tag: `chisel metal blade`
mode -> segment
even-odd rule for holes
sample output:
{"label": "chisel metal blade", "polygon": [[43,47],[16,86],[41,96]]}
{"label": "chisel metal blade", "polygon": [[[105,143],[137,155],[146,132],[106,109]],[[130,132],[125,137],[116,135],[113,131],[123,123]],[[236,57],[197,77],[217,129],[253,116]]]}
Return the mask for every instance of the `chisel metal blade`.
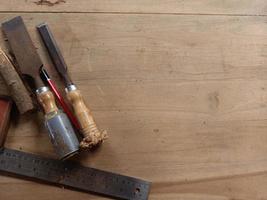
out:
{"label": "chisel metal blade", "polygon": [[[51,57],[54,64],[55,65],[58,72],[65,82],[66,85],[72,85],[71,79],[69,77],[67,73],[67,67],[63,58],[63,57],[60,52],[58,47],[55,42],[46,24],[42,24],[37,27],[40,33],[42,38],[45,42],[45,44]],[[43,74],[44,76],[42,77],[46,77],[47,82],[53,91],[57,99],[61,106],[64,110],[77,130],[80,130],[80,126],[76,118],[72,113],[68,106],[57,90],[55,88],[55,84],[53,84],[50,78],[47,78],[47,75],[45,71]]]}
{"label": "chisel metal blade", "polygon": [[56,69],[64,81],[66,87],[73,84],[67,72],[67,66],[63,57],[55,40],[47,24],[45,23],[38,25],[37,28],[42,38],[50,56],[52,61],[53,62]]}
{"label": "chisel metal blade", "polygon": [[2,28],[9,42],[12,51],[15,57],[18,64],[19,68],[22,74],[27,75],[31,77],[35,80],[36,87],[38,88],[44,85],[39,75],[39,71],[43,64],[39,56],[33,43],[22,19],[20,15],[2,24]]}

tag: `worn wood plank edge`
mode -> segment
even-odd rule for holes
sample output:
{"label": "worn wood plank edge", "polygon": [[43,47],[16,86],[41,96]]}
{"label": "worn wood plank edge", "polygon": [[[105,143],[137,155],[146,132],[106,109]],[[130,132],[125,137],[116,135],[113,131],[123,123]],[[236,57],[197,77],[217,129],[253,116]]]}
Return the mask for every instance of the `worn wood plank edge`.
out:
{"label": "worn wood plank edge", "polygon": [[266,17],[267,15],[267,14],[241,14],[224,13],[226,14],[218,13],[185,13],[179,12],[175,13],[159,12],[123,12],[117,11],[119,12],[111,11],[113,12],[93,11],[27,11],[19,10],[17,11],[0,11],[0,14],[99,14],[118,15],[164,15],[191,16],[220,16],[239,17]]}

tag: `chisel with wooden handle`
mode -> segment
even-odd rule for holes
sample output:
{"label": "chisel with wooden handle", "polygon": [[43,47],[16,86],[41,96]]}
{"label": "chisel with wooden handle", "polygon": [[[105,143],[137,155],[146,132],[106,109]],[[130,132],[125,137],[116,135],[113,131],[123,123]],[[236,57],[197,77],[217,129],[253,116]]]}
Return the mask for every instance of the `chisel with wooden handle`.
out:
{"label": "chisel with wooden handle", "polygon": [[90,148],[94,147],[103,142],[107,137],[106,131],[100,131],[97,127],[94,119],[90,110],[86,105],[84,101],[83,97],[81,93],[74,84],[69,76],[67,72],[67,66],[55,40],[47,24],[44,23],[37,26],[37,28],[46,47],[53,63],[56,69],[62,78],[65,84],[67,96],[73,107],[76,116],[79,122],[81,129],[81,131],[84,137],[80,144],[81,148]]}
{"label": "chisel with wooden handle", "polygon": [[70,122],[65,113],[58,109],[55,100],[53,93],[46,87],[41,78],[40,74],[43,68],[43,64],[35,48],[28,32],[22,18],[18,16],[2,24],[2,28],[7,38],[12,51],[16,59],[19,69],[18,69],[23,75],[25,79],[30,80],[34,83],[34,88],[37,98],[45,113],[45,126],[47,127],[52,144],[60,159],[65,159],[77,153],[79,149],[79,143],[72,126]]}

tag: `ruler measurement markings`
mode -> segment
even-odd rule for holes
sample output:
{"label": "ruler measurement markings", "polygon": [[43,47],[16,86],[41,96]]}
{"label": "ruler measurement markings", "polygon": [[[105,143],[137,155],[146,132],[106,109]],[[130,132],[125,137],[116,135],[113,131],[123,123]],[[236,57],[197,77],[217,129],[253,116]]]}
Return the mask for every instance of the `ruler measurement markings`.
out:
{"label": "ruler measurement markings", "polygon": [[36,155],[9,149],[3,149],[0,153],[0,170],[41,180],[48,182],[70,187],[89,192],[93,192],[106,195],[124,199],[139,200],[144,200],[148,198],[150,183],[142,180],[100,170],[81,166],[73,162],[63,162],[56,160],[41,157]]}

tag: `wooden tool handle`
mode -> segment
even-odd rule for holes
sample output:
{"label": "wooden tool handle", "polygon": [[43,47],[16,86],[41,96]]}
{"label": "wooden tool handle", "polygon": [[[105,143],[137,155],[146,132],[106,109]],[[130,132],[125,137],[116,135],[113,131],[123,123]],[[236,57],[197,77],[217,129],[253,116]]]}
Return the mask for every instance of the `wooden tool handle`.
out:
{"label": "wooden tool handle", "polygon": [[67,97],[71,103],[73,107],[76,116],[80,124],[82,134],[84,135],[84,138],[80,144],[81,148],[91,148],[103,142],[104,139],[106,139],[107,135],[105,131],[100,132],[96,125],[96,124],[89,108],[86,106],[80,91],[76,89],[77,90],[68,91],[67,93]]}
{"label": "wooden tool handle", "polygon": [[47,90],[41,92],[37,92],[37,96],[38,100],[42,106],[44,110],[45,113],[47,114],[58,110],[53,93],[48,89],[45,89]]}

